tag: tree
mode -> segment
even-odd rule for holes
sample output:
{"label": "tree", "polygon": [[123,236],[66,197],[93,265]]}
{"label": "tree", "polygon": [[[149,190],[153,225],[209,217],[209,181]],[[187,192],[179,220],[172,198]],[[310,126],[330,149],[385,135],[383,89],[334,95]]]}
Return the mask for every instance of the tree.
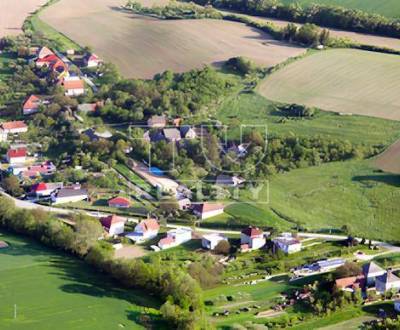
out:
{"label": "tree", "polygon": [[228,255],[230,253],[231,247],[230,243],[226,240],[222,240],[215,246],[214,251],[217,255],[218,254]]}
{"label": "tree", "polygon": [[5,178],[4,178],[2,182],[2,186],[5,191],[13,196],[17,197],[21,195],[23,191],[20,185],[19,181],[17,177],[13,175],[10,176]]}
{"label": "tree", "polygon": [[351,262],[346,262],[345,264],[337,268],[334,273],[334,277],[337,278],[343,278],[347,277],[356,276],[360,275],[362,272],[362,268],[357,263]]}

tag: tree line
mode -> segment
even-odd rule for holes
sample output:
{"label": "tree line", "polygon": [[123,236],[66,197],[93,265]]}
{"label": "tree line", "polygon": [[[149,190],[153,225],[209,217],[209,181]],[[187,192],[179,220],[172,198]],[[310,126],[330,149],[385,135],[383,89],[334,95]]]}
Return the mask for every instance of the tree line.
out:
{"label": "tree line", "polygon": [[379,35],[398,38],[400,37],[400,21],[387,18],[380,15],[367,13],[360,10],[343,8],[338,6],[315,4],[303,8],[299,3],[286,5],[276,0],[195,0],[194,2],[201,5],[206,5],[210,4],[217,8],[236,11],[251,15],[281,19],[299,23],[311,23],[327,27],[335,28],[352,31]]}
{"label": "tree line", "polygon": [[110,275],[126,288],[134,288],[143,289],[158,296],[164,303],[161,307],[161,312],[165,320],[169,322],[172,327],[179,329],[197,329],[206,327],[206,322],[203,312],[203,304],[202,291],[197,281],[184,271],[162,260],[156,256],[151,258],[146,262],[141,259],[131,260],[114,259],[112,245],[98,240],[103,231],[99,221],[90,217],[77,214],[71,220],[76,223],[73,227],[65,224],[54,216],[41,210],[28,210],[16,208],[13,202],[3,195],[0,199],[0,227],[16,233],[30,236],[48,246],[68,252],[80,258],[100,271]]}

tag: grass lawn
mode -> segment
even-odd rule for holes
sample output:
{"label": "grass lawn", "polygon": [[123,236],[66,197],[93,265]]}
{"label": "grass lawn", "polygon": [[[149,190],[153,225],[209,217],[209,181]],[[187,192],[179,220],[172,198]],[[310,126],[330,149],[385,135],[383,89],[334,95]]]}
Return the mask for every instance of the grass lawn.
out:
{"label": "grass lawn", "polygon": [[400,230],[395,220],[400,216],[400,206],[398,202],[400,195],[400,176],[378,172],[371,167],[369,160],[356,161],[338,162],[302,169],[297,169],[288,173],[277,175],[270,180],[269,190],[263,189],[259,195],[260,200],[264,200],[264,195],[269,194],[269,204],[259,203],[258,208],[273,210],[284,218],[302,223],[310,230],[339,229],[345,224],[356,234],[370,238],[394,241],[399,241]]}
{"label": "grass lawn", "polygon": [[260,93],[270,99],[283,102],[304,104],[310,106],[314,106],[324,110],[398,120],[400,119],[400,105],[397,87],[400,83],[400,68],[398,64],[399,56],[349,49],[333,49],[316,53],[294,62],[275,72],[265,79],[259,86]]}
{"label": "grass lawn", "polygon": [[132,183],[145,191],[151,194],[156,194],[153,187],[147,182],[131,170],[124,164],[119,163],[114,166],[115,170],[117,171]]}
{"label": "grass lawn", "polygon": [[394,268],[400,267],[400,253],[394,253],[390,254],[387,254],[374,258],[374,261],[381,265],[381,266],[385,268],[392,267],[396,267]]}
{"label": "grass lawn", "polygon": [[352,9],[356,9],[364,11],[369,13],[378,14],[388,17],[399,18],[400,16],[400,3],[396,0],[387,0],[383,1],[369,0],[281,0],[285,4],[301,4],[303,8],[309,6],[313,4],[318,4],[338,6]]}
{"label": "grass lawn", "polygon": [[[0,234],[0,240],[4,240],[11,246],[0,250],[0,329],[102,329],[106,330],[123,328],[136,329],[144,328],[134,322],[138,316],[145,308],[156,317],[159,303],[144,292],[121,289],[106,276],[98,273],[81,261],[61,253],[50,250],[28,239],[4,233]],[[14,303],[17,307],[17,316],[14,320]]]}
{"label": "grass lawn", "polygon": [[313,119],[290,119],[282,122],[285,118],[276,108],[277,103],[268,100],[256,92],[254,93],[243,93],[226,99],[218,111],[217,116],[223,123],[229,126],[229,133],[231,137],[239,137],[239,124],[250,125],[264,125],[267,127],[268,135],[289,135],[305,137],[312,137],[320,135],[328,138],[337,139],[345,139],[357,144],[363,143],[368,144],[389,144],[397,139],[400,135],[400,122],[387,120],[378,118],[372,118],[361,116],[340,116],[336,113],[330,112],[319,111]]}

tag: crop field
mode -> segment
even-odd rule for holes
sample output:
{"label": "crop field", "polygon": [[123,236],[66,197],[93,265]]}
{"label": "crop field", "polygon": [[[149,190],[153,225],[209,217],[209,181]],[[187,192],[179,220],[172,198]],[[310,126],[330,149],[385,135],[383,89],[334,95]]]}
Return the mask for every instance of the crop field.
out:
{"label": "crop field", "polygon": [[376,158],[375,163],[376,166],[382,170],[386,172],[398,174],[400,174],[400,140],[398,140],[380,155]]}
{"label": "crop field", "polygon": [[256,207],[273,210],[288,220],[299,223],[311,230],[337,230],[346,225],[353,231],[360,235],[370,238],[394,241],[399,241],[400,231],[397,225],[397,220],[400,215],[400,205],[398,201],[400,197],[400,180],[399,176],[383,173],[374,169],[370,160],[336,162],[319,166],[293,170],[288,173],[277,175],[270,180],[269,189],[263,189],[258,198],[263,201],[268,193],[269,204],[259,203]]}
{"label": "crop field", "polygon": [[379,0],[381,1],[373,0],[281,0],[282,3],[289,4],[298,3],[305,7],[314,4],[321,4],[328,5],[339,6],[352,9],[356,9],[364,11],[370,13],[379,14],[383,16],[399,18],[400,16],[400,5],[399,1],[395,0]]}
{"label": "crop field", "polygon": [[16,35],[22,32],[21,28],[26,17],[31,13],[35,11],[47,2],[47,0],[17,0],[19,1],[11,0],[2,0],[0,3],[0,38],[9,35]]}
{"label": "crop field", "polygon": [[396,120],[400,120],[400,101],[398,97],[398,89],[400,85],[400,69],[398,56],[348,49],[336,49],[316,53],[294,62],[272,74],[260,85],[259,90],[261,94],[270,99],[283,102],[303,104],[317,107],[321,109],[340,113],[357,114]]}
{"label": "crop field", "polygon": [[[3,233],[0,233],[0,240],[5,240],[10,246],[0,250],[0,329],[7,329],[97,329],[116,329],[120,328],[143,329],[135,321],[137,317],[144,308],[149,307],[149,311],[158,312],[153,308],[159,305],[147,295],[137,291],[119,289],[109,278],[96,272],[79,260],[60,253],[54,252],[30,240]],[[16,318],[14,318],[14,305],[16,305]]]}
{"label": "crop field", "polygon": [[90,46],[103,58],[116,64],[125,77],[149,78],[168,69],[178,72],[201,67],[207,64],[213,64],[217,65],[231,57],[239,55],[249,57],[259,64],[265,66],[272,66],[285,60],[290,57],[296,56],[304,52],[304,48],[287,44],[274,40],[269,35],[240,23],[231,22],[220,20],[160,20],[124,12],[118,6],[125,1],[117,0],[93,0],[89,1],[71,0],[62,0],[42,11],[40,18],[65,35],[83,46]]}

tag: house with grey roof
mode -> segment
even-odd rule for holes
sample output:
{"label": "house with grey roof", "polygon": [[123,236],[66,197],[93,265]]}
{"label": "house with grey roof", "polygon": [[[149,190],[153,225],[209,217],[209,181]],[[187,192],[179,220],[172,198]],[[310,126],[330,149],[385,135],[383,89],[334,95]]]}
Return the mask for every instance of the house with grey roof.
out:
{"label": "house with grey roof", "polygon": [[180,131],[176,128],[165,128],[163,129],[163,133],[164,135],[166,140],[170,142],[176,142],[180,140],[181,140],[181,135]]}
{"label": "house with grey roof", "polygon": [[393,290],[397,292],[400,290],[400,278],[393,273],[392,270],[388,270],[385,274],[380,276],[376,277],[375,284],[376,292],[382,294],[390,290]]}
{"label": "house with grey roof", "polygon": [[79,187],[67,187],[61,189],[55,194],[52,197],[52,203],[55,204],[71,203],[76,202],[87,200],[88,200],[88,193],[87,189],[83,189]]}
{"label": "house with grey roof", "polygon": [[367,286],[371,286],[375,285],[375,281],[376,277],[384,275],[386,272],[386,270],[377,265],[375,262],[372,261],[368,263],[363,265],[362,269],[364,276],[366,280],[366,284]]}
{"label": "house with grey roof", "polygon": [[155,115],[150,118],[149,118],[147,122],[147,126],[151,128],[164,128],[166,125],[167,121],[166,116],[163,115],[159,116]]}

